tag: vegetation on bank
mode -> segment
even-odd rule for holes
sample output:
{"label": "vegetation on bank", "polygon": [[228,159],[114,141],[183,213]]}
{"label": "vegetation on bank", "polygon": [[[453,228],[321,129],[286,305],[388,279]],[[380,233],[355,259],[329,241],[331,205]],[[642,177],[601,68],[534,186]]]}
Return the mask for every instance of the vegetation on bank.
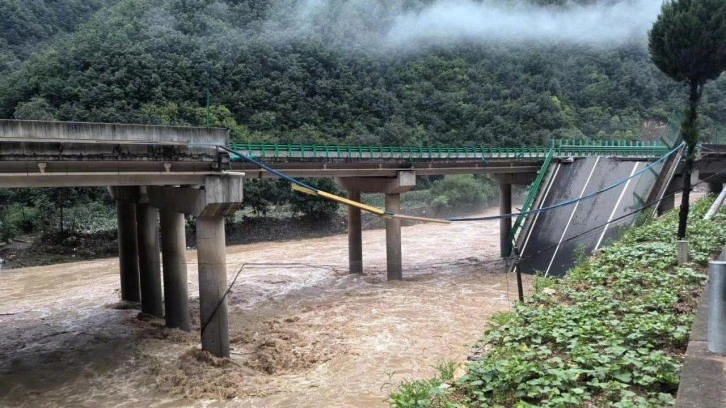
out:
{"label": "vegetation on bank", "polygon": [[406,382],[390,395],[389,402],[392,407],[446,407],[469,406],[496,407],[559,407],[568,406],[659,407],[673,405],[696,304],[705,282],[704,268],[711,256],[721,250],[726,234],[726,214],[722,210],[712,221],[702,221],[703,217],[713,199],[703,199],[692,208],[688,226],[690,264],[679,267],[676,260],[676,235],[678,216],[676,211],[627,231],[621,239],[570,270],[565,278],[536,278],[534,294],[511,311],[494,315],[476,350],[482,359],[467,364],[465,374],[454,380],[453,364],[442,364],[439,376],[432,379]]}

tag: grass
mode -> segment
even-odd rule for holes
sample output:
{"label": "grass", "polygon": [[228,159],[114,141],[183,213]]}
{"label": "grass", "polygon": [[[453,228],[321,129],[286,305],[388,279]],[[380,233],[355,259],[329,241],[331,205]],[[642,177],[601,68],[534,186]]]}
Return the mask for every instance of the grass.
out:
{"label": "grass", "polygon": [[704,199],[692,207],[688,233],[691,264],[679,267],[676,261],[676,243],[677,215],[675,211],[631,229],[618,241],[590,259],[585,259],[562,279],[537,278],[533,295],[510,312],[498,314],[490,320],[489,327],[477,347],[486,352],[482,360],[468,364],[464,375],[456,380],[445,380],[438,376],[433,379],[406,382],[389,396],[389,404],[394,407],[453,407],[466,406],[489,407],[660,407],[673,405],[696,304],[705,283],[705,268],[711,255],[721,250],[726,232],[726,216],[722,212],[712,221],[701,220],[713,199]]}

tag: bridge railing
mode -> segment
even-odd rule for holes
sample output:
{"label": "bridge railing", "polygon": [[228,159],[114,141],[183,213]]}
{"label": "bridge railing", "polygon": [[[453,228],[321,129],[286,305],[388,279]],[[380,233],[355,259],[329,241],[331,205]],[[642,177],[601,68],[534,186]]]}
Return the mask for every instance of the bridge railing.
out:
{"label": "bridge railing", "polygon": [[258,157],[273,158],[304,158],[347,159],[435,159],[468,158],[543,158],[550,148],[540,147],[486,147],[482,146],[474,147],[405,147],[371,146],[331,145],[274,144],[266,144],[232,143],[229,148],[237,151],[249,153]]}
{"label": "bridge railing", "polygon": [[669,150],[668,146],[660,141],[620,141],[598,140],[587,140],[565,141],[560,140],[554,142],[555,154],[556,157],[569,156],[577,157],[590,156],[606,156],[637,157],[641,156],[650,157],[657,157],[667,153]]}
{"label": "bridge railing", "polygon": [[667,146],[659,142],[623,141],[571,141],[555,140],[550,147],[492,147],[480,146],[458,147],[403,147],[381,146],[323,145],[232,143],[230,149],[261,158],[284,159],[294,158],[299,159],[449,159],[544,159],[553,148],[555,157],[572,156],[578,157],[598,155],[631,156],[658,156],[668,151]]}
{"label": "bridge railing", "polygon": [[515,244],[515,241],[520,230],[522,228],[527,215],[532,206],[552,160],[556,149],[553,146],[548,153],[540,169],[534,182],[529,187],[528,195],[512,228],[507,242],[507,247],[503,253],[504,257],[510,257]]}

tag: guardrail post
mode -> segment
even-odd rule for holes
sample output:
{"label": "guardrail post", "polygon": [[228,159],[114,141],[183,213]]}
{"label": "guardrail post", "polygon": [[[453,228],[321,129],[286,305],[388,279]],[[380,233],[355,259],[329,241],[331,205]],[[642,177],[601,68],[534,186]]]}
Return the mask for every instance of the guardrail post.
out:
{"label": "guardrail post", "polygon": [[707,342],[709,351],[722,354],[726,354],[726,261],[710,261],[708,274],[709,282],[709,288],[707,330]]}

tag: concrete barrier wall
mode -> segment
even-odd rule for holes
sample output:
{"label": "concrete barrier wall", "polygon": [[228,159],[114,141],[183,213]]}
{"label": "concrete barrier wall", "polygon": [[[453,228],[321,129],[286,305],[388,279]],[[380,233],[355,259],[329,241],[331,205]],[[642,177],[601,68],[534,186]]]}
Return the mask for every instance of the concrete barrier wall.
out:
{"label": "concrete barrier wall", "polygon": [[174,144],[186,145],[191,144],[204,144],[225,145],[229,144],[229,133],[226,129],[216,128],[204,128],[165,126],[140,125],[70,122],[0,120],[0,141],[22,141],[29,142],[33,141],[70,142],[112,143],[116,144],[135,143]]}

